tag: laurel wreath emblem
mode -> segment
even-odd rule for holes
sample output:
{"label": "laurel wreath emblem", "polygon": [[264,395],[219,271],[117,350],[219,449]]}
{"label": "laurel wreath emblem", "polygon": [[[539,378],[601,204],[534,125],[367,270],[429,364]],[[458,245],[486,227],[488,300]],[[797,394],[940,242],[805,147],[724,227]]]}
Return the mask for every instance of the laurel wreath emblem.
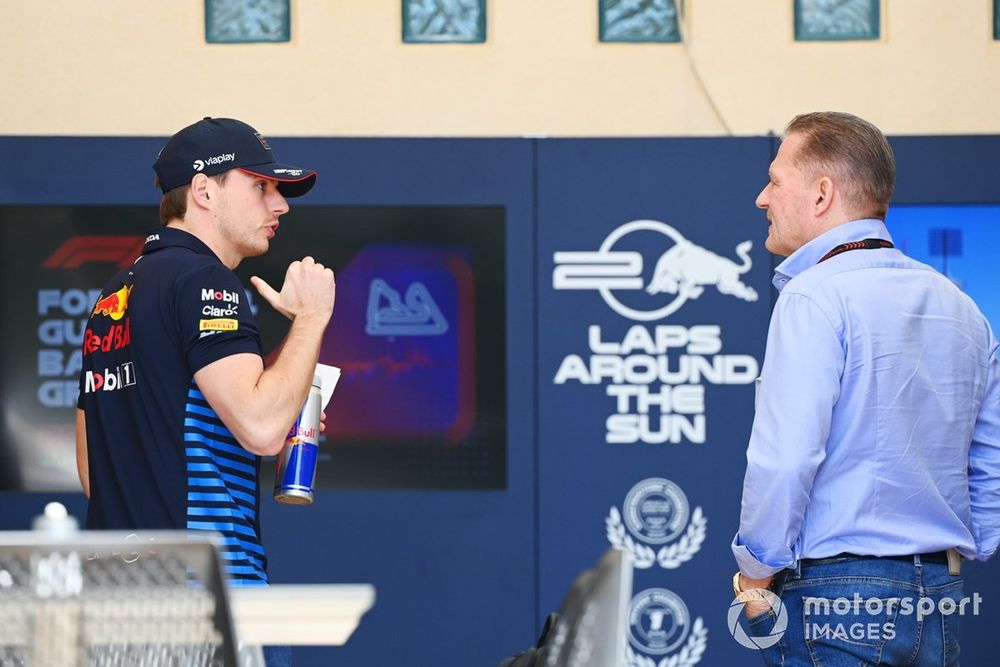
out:
{"label": "laurel wreath emblem", "polygon": [[605,522],[606,526],[606,534],[609,541],[613,546],[623,549],[631,555],[633,560],[633,566],[638,569],[648,569],[657,561],[655,551],[647,545],[637,544],[626,531],[620,512],[617,507],[612,506]]}
{"label": "laurel wreath emblem", "polygon": [[707,646],[707,636],[708,632],[701,617],[697,617],[694,622],[688,639],[680,651],[657,662],[653,659],[643,655],[635,653],[630,646],[626,646],[626,667],[691,667],[699,662]]}
{"label": "laurel wreath emblem", "polygon": [[657,554],[657,561],[662,568],[669,569],[675,569],[692,558],[700,549],[706,537],[707,520],[701,508],[697,506],[693,511],[690,523],[686,532],[678,541],[673,544],[662,547]]}
{"label": "laurel wreath emblem", "polygon": [[685,534],[673,544],[664,546],[657,552],[647,545],[636,542],[627,532],[622,520],[621,512],[613,505],[605,522],[607,538],[612,545],[628,552],[632,556],[634,568],[647,569],[657,563],[665,569],[675,569],[692,558],[700,549],[706,537],[707,520],[701,507],[696,507],[692,513],[691,519]]}

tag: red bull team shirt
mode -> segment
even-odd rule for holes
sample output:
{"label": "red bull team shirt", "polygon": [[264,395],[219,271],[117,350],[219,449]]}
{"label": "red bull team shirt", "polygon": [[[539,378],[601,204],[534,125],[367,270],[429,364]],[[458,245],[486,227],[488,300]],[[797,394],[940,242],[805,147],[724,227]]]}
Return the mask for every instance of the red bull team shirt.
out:
{"label": "red bull team shirt", "polygon": [[241,282],[202,241],[185,231],[164,227],[149,234],[140,257],[133,265],[118,272],[104,287],[88,321],[84,337],[78,408],[85,410],[91,496],[85,525],[90,529],[182,529],[222,533],[221,555],[232,585],[266,585],[266,560],[260,538],[258,489],[260,458],[243,449],[200,392],[193,378],[198,370],[226,356],[241,353],[262,354],[261,339]]}

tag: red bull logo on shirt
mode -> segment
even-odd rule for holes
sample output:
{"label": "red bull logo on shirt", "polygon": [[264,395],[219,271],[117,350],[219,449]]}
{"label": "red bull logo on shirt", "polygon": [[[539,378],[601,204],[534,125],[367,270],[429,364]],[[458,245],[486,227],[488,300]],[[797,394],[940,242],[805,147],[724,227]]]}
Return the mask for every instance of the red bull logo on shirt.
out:
{"label": "red bull logo on shirt", "polygon": [[87,328],[84,333],[83,342],[83,355],[86,356],[98,351],[107,352],[121,349],[130,345],[130,320],[126,318],[124,324],[112,325],[106,335],[102,336],[96,335],[91,328]]}
{"label": "red bull logo on shirt", "polygon": [[107,296],[99,298],[92,313],[92,317],[99,315],[104,315],[109,317],[113,320],[117,321],[124,317],[127,306],[128,297],[132,288],[131,286],[122,286],[119,290]]}

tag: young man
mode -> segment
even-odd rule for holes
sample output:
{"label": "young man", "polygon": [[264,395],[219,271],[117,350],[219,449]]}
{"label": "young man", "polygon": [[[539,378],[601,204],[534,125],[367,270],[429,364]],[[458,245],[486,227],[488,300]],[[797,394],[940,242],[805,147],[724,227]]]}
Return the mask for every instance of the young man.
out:
{"label": "young man", "polygon": [[232,585],[266,585],[267,563],[259,535],[259,456],[277,454],[307,397],[324,332],[335,304],[334,273],[309,257],[290,264],[279,292],[257,276],[250,280],[263,299],[292,321],[289,334],[274,365],[264,369],[260,337],[242,285],[232,270],[245,258],[264,254],[279,228],[279,217],[289,210],[286,198],[303,195],[315,184],[316,172],[276,162],[267,141],[250,126],[234,119],[206,118],[177,132],[164,146],[153,165],[163,196],[160,207],[161,228],[149,233],[141,257],[106,283],[85,331],[77,420],[77,461],[82,485],[90,500],[86,524],[89,529],[183,529],[221,532],[224,540],[224,567]]}
{"label": "young man", "polygon": [[[845,113],[813,113],[795,117],[788,126],[757,205],[768,214],[767,249],[786,258],[777,268],[773,282],[780,293],[772,316],[750,443],[739,531],[732,545],[740,570],[734,580],[736,591],[771,588],[781,599],[789,624],[780,640],[762,653],[771,665],[958,665],[958,609],[964,596],[959,557],[987,560],[1000,544],[1000,361],[997,341],[977,306],[946,278],[895,249],[883,221],[894,186],[894,157],[882,133],[868,122]],[[772,631],[775,617],[760,603],[746,606],[757,637]],[[840,597],[852,604],[830,605]]]}

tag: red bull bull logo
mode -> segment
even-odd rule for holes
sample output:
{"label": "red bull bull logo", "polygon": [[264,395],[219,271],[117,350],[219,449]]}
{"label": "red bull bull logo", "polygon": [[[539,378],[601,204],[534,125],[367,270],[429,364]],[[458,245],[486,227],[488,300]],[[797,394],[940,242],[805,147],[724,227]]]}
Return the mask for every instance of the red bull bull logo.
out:
{"label": "red bull bull logo", "polygon": [[103,315],[107,316],[116,321],[121,320],[126,311],[128,299],[132,286],[122,286],[119,290],[107,296],[99,298],[95,305],[92,316]]}

